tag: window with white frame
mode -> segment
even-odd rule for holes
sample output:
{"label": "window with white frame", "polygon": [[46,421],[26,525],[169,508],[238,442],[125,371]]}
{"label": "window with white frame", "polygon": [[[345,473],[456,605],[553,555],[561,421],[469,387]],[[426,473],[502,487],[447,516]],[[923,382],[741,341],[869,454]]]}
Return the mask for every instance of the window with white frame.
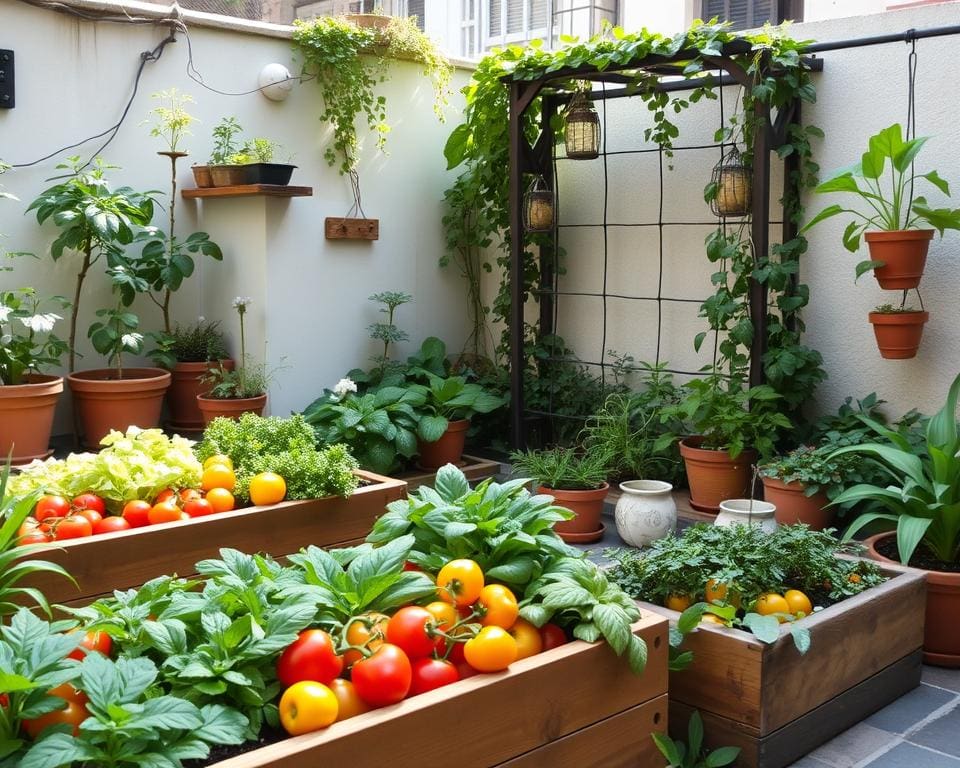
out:
{"label": "window with white frame", "polygon": [[481,49],[480,38],[479,7],[482,0],[461,0],[459,52],[461,56],[468,58],[477,56]]}
{"label": "window with white frame", "polygon": [[482,0],[486,11],[484,27],[484,48],[495,46],[527,41],[537,38],[546,38],[548,34],[549,18],[549,0]]}

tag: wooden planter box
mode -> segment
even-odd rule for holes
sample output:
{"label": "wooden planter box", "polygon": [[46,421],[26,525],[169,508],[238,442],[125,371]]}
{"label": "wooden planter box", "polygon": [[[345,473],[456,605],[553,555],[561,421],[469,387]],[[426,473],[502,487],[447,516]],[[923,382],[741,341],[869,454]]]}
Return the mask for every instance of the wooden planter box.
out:
{"label": "wooden planter box", "polygon": [[277,557],[289,555],[311,544],[323,547],[335,547],[358,543],[364,539],[387,504],[404,496],[407,485],[402,481],[359,470],[358,475],[369,484],[357,489],[349,498],[333,497],[312,500],[283,502],[267,507],[250,507],[181,522],[163,524],[112,534],[61,542],[42,554],[43,559],[59,563],[71,573],[79,586],[55,575],[40,573],[25,580],[25,585],[40,588],[50,603],[81,605],[113,590],[133,588],[164,574],[195,576],[195,562],[217,556],[220,548],[232,548],[247,552],[265,552]]}
{"label": "wooden planter box", "polygon": [[[467,480],[473,485],[487,478],[495,475],[500,471],[501,465],[497,461],[464,455],[462,458],[464,463],[460,468]],[[407,491],[411,492],[425,485],[433,486],[435,483],[437,470],[414,470],[398,474],[398,479],[405,481],[407,485]]]}
{"label": "wooden planter box", "polygon": [[[884,569],[889,581],[800,620],[810,630],[811,648],[801,657],[786,626],[782,627],[780,639],[772,645],[761,643],[751,633],[705,623],[686,637],[683,648],[693,651],[694,661],[688,669],[670,674],[670,715],[675,737],[686,738],[686,723],[693,709],[700,710],[708,742],[713,747],[732,745],[743,749],[737,764],[743,768],[782,768],[920,684],[925,598],[924,574],[904,569]],[[640,601],[640,606],[659,613],[675,623],[680,613]]]}
{"label": "wooden planter box", "polygon": [[478,676],[333,725],[325,730],[290,739],[213,764],[215,768],[309,768],[353,765],[413,768],[446,763],[454,755],[456,764],[473,768],[500,766],[512,768],[583,768],[587,766],[622,768],[663,764],[649,734],[664,731],[667,724],[667,621],[654,613],[647,613],[632,629],[646,640],[650,652],[644,676],[631,675],[625,660],[617,657],[605,643],[588,644],[578,641],[515,663],[505,673]]}

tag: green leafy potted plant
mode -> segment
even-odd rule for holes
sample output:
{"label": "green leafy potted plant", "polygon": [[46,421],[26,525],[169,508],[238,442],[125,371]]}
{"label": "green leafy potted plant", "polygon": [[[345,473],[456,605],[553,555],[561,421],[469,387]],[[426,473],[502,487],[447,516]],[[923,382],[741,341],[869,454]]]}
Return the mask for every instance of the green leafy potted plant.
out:
{"label": "green leafy potted plant", "polygon": [[244,319],[248,307],[253,301],[248,297],[236,297],[232,303],[239,316],[241,348],[241,357],[233,371],[222,364],[210,369],[202,378],[203,383],[210,385],[209,391],[195,398],[206,426],[216,417],[238,418],[245,413],[253,413],[262,417],[267,401],[267,391],[272,374],[263,363],[254,363],[246,353]]}
{"label": "green leafy potted plant", "polygon": [[[235,117],[229,116],[221,119],[212,131],[214,147],[207,165],[210,176],[210,186],[216,187],[235,186],[244,184],[245,173],[238,165],[230,163],[230,159],[240,151],[240,145],[239,138],[243,130]],[[205,186],[199,182],[206,179],[201,175],[201,179],[196,177],[198,186]]]}
{"label": "green leafy potted plant", "polygon": [[881,357],[885,359],[909,359],[916,356],[922,337],[924,326],[929,318],[929,312],[902,305],[898,307],[891,304],[885,304],[876,307],[868,316],[872,325]]}
{"label": "green leafy potted plant", "polygon": [[862,483],[848,489],[834,500],[833,504],[866,503],[867,509],[855,519],[843,536],[848,540],[868,524],[879,524],[891,530],[871,537],[867,540],[871,556],[882,561],[896,560],[927,571],[927,597],[924,648],[926,662],[956,667],[960,665],[960,637],[956,618],[960,613],[960,440],[956,413],[960,384],[959,374],[950,386],[944,406],[927,424],[925,445],[915,447],[904,434],[863,417],[864,421],[889,443],[876,442],[842,448],[832,455],[852,454],[872,459],[887,475],[881,484]]}
{"label": "green leafy potted plant", "polygon": [[691,437],[668,433],[661,436],[655,445],[655,450],[661,450],[680,437],[680,453],[683,458],[690,489],[690,504],[696,509],[708,512],[719,512],[720,501],[751,497],[751,469],[757,458],[771,456],[774,452],[775,439],[779,430],[791,428],[790,420],[774,408],[780,397],[768,384],[747,388],[738,377],[727,379],[715,373],[705,378],[692,380],[684,385],[688,392],[681,402],[661,409],[661,418],[665,421],[680,421],[688,427]]}
{"label": "green leafy potted plant", "polygon": [[839,495],[849,483],[847,478],[857,471],[859,462],[848,456],[832,456],[837,446],[829,443],[817,447],[803,445],[762,465],[759,472],[764,488],[764,499],[776,507],[775,518],[780,525],[803,523],[815,530],[822,530],[833,525],[834,509],[829,506],[831,500]]}
{"label": "green leafy potted plant", "polygon": [[556,523],[554,530],[568,543],[585,543],[601,540],[605,527],[601,521],[605,501],[609,488],[606,478],[609,472],[613,457],[610,453],[600,450],[581,452],[569,447],[557,447],[549,450],[518,452],[511,454],[514,474],[533,478],[539,484],[538,493],[551,494],[558,504],[574,512],[574,518]]}
{"label": "green leafy potted plant", "polygon": [[281,147],[275,142],[266,138],[258,137],[245,142],[238,153],[230,158],[231,163],[244,166],[244,184],[288,185],[296,165],[277,161],[277,156]]}
{"label": "green leafy potted plant", "polygon": [[[870,137],[867,150],[858,164],[837,171],[814,190],[819,193],[850,193],[862,201],[861,211],[836,205],[829,206],[816,215],[801,231],[805,231],[821,221],[842,213],[853,214],[856,218],[848,224],[843,235],[844,246],[853,253],[859,249],[861,236],[867,240],[871,258],[858,264],[856,268],[857,277],[872,269],[882,289],[904,290],[918,287],[934,229],[942,235],[945,229],[960,229],[960,209],[932,209],[924,197],[912,197],[916,180],[926,180],[944,194],[949,195],[948,183],[934,170],[924,174],[913,172],[915,159],[929,137],[921,137],[905,140],[901,124],[893,124]],[[889,177],[889,186],[883,181]]]}
{"label": "green leafy potted plant", "polygon": [[424,404],[418,408],[420,416],[417,431],[419,465],[426,469],[437,469],[448,463],[456,464],[461,460],[471,417],[476,414],[489,413],[505,405],[505,399],[485,390],[481,385],[467,381],[464,376],[452,376],[445,378],[430,374],[428,386],[414,385],[415,389],[424,395]]}

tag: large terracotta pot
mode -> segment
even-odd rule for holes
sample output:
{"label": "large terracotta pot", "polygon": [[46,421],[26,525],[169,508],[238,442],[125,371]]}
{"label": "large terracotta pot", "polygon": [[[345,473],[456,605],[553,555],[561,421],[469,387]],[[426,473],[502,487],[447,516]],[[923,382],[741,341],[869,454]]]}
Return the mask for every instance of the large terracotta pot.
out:
{"label": "large terracotta pot", "polygon": [[[926,575],[927,588],[923,654],[924,661],[929,664],[955,668],[960,667],[960,579],[960,573],[939,572],[922,569]],[[894,538],[896,534],[891,532],[870,536],[865,542],[868,546],[868,553],[871,558],[886,563],[896,563],[878,552],[876,548],[880,542]]]}
{"label": "large terracotta pot", "polygon": [[780,525],[789,525],[804,523],[814,530],[822,530],[832,525],[835,514],[833,508],[827,508],[829,501],[825,492],[820,491],[811,496],[805,496],[805,486],[799,482],[785,483],[776,478],[761,476],[764,489],[764,499],[776,507],[775,518]]}
{"label": "large terracotta pot", "polygon": [[701,449],[702,437],[695,436],[686,438],[680,442],[680,453],[684,460],[690,491],[690,505],[699,511],[717,513],[722,500],[750,497],[751,473],[752,466],[758,456],[753,449],[745,449],[733,460],[726,450]]}
{"label": "large terracotta pot", "polygon": [[30,374],[24,384],[0,386],[0,465],[12,454],[12,465],[23,465],[35,459],[44,459],[52,454],[49,444],[56,405],[63,388],[63,378],[58,376]]}
{"label": "large terracotta pot", "polygon": [[461,460],[465,444],[466,434],[470,424],[470,419],[449,421],[447,430],[439,440],[429,443],[418,439],[419,466],[425,469],[438,469],[448,463],[457,465]]}
{"label": "large terracotta pot", "polygon": [[112,430],[125,432],[128,427],[154,428],[160,426],[160,417],[164,395],[171,382],[171,375],[168,371],[157,368],[129,368],[124,370],[122,379],[113,378],[116,374],[114,369],[98,369],[71,373],[67,377],[82,433],[82,445],[89,449],[98,449],[100,440]]}
{"label": "large terracotta pot", "polygon": [[538,493],[553,495],[558,506],[565,507],[576,514],[572,519],[556,523],[553,528],[565,542],[572,543],[586,543],[598,541],[602,538],[605,528],[601,520],[605,501],[610,486],[604,482],[600,488],[588,490],[575,490],[553,489],[543,485],[538,488]]}
{"label": "large terracotta pot", "polygon": [[267,395],[263,394],[256,397],[246,398],[233,398],[229,399],[211,398],[200,395],[196,397],[197,404],[202,415],[204,426],[208,425],[214,418],[221,417],[233,419],[237,419],[245,413],[253,413],[262,417],[267,401]]}
{"label": "large terracotta pot", "polygon": [[915,357],[921,342],[924,324],[929,320],[929,312],[909,312],[889,313],[869,312],[869,320],[872,324],[881,356],[886,359],[909,359]]}
{"label": "large terracotta pot", "polygon": [[881,288],[888,290],[904,290],[918,287],[922,276],[930,241],[935,233],[931,228],[919,230],[887,231],[866,232],[864,236],[869,248],[871,259],[884,262],[884,266],[875,269],[874,274]]}
{"label": "large terracotta pot", "polygon": [[197,397],[208,393],[213,385],[200,380],[212,369],[216,369],[218,365],[229,371],[234,369],[234,360],[222,360],[218,362],[177,362],[172,371],[172,380],[167,395],[167,401],[169,409],[169,427],[174,430],[187,431],[201,431],[205,425],[204,419],[197,402]]}

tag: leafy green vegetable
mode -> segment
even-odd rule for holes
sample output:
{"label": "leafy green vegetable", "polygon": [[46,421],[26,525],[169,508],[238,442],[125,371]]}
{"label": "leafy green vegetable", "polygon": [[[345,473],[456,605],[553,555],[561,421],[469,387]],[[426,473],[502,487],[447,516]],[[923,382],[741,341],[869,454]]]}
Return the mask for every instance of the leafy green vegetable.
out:
{"label": "leafy green vegetable", "polygon": [[704,734],[702,720],[698,710],[693,710],[688,723],[688,744],[672,739],[664,733],[652,733],[651,735],[657,747],[668,762],[667,768],[720,768],[734,763],[741,750],[739,747],[722,747],[708,752],[703,744]]}
{"label": "leafy green vegetable", "polygon": [[14,496],[24,496],[36,491],[61,494],[70,499],[88,490],[102,497],[111,511],[119,513],[126,502],[135,499],[151,500],[164,488],[200,487],[202,468],[192,451],[193,442],[178,436],[167,437],[161,429],[141,429],[131,426],[125,434],[112,430],[100,443],[105,447],[98,453],[71,454],[64,460],[35,461],[9,480],[7,493]]}

